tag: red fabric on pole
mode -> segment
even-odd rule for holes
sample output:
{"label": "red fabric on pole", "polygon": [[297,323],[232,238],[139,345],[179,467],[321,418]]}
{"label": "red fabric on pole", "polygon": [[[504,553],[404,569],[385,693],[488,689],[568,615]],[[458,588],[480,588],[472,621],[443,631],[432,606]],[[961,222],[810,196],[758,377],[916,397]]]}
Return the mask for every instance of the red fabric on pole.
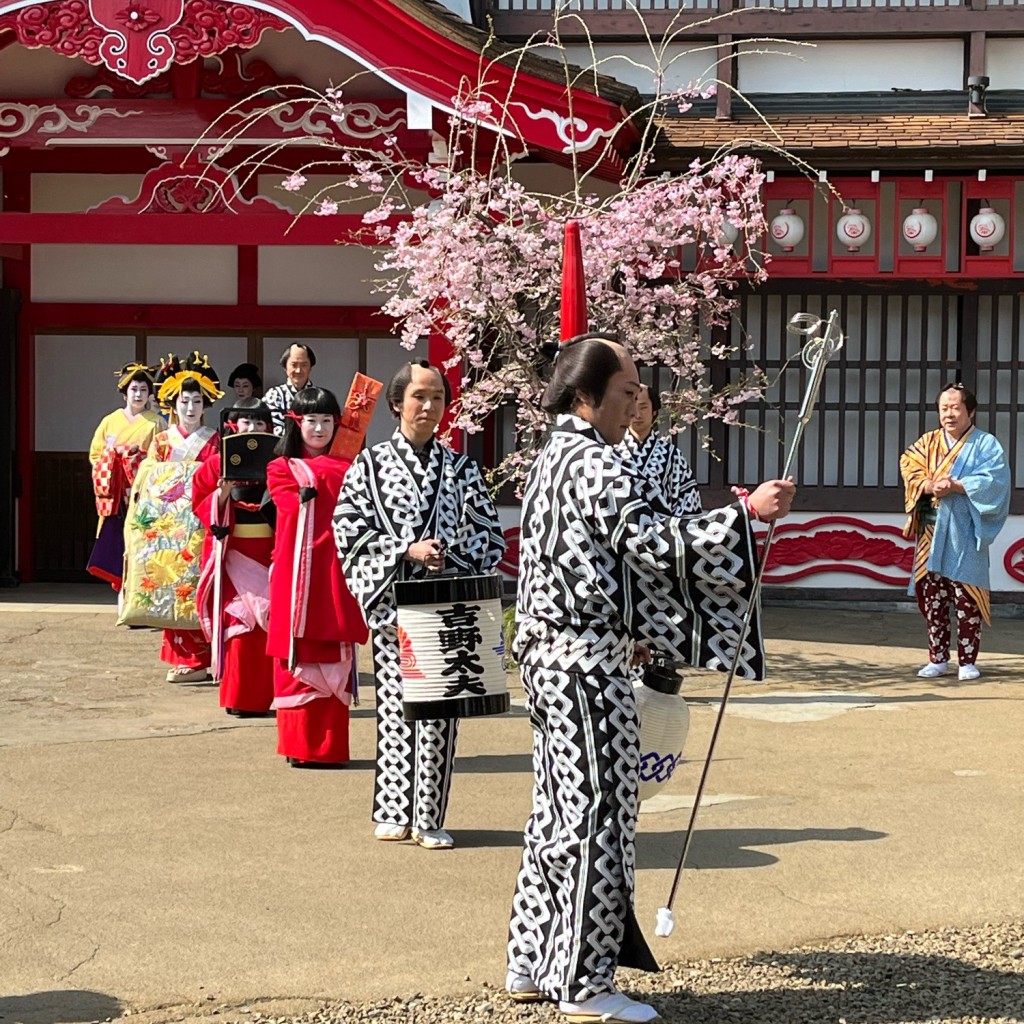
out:
{"label": "red fabric on pole", "polygon": [[586,304],[586,289],[579,224],[575,221],[568,221],[565,226],[562,279],[561,306],[561,324],[560,341],[564,342],[577,335],[587,333],[588,327]]}

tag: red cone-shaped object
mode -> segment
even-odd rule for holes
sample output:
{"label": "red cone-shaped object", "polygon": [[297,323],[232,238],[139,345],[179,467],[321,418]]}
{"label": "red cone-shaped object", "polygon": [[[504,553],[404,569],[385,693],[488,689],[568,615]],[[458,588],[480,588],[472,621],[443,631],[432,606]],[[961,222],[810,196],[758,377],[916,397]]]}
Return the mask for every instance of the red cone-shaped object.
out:
{"label": "red cone-shaped object", "polygon": [[578,221],[568,221],[565,226],[562,278],[561,307],[561,342],[588,331],[588,324],[586,306],[586,291],[580,231]]}

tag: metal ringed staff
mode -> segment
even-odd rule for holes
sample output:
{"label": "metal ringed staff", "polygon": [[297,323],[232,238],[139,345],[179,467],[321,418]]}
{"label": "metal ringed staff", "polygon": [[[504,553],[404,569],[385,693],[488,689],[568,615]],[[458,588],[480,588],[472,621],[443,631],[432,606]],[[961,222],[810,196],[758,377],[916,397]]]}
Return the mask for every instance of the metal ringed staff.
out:
{"label": "metal ringed staff", "polygon": [[[680,855],[666,905],[658,910],[655,935],[666,938],[674,928],[672,909],[690,846],[698,813],[731,689],[759,596],[764,572],[777,523],[773,520],[768,526],[761,554],[760,565],[753,582],[747,608],[742,621],[733,659],[726,680],[720,705],[696,792]],[[791,318],[787,327],[788,332],[811,338],[802,349],[801,360],[810,373],[800,409],[797,425],[787,453],[781,479],[789,478],[804,430],[813,413],[827,364],[842,348],[844,340],[838,326],[838,312],[834,309],[826,322],[811,313],[798,313]]]}

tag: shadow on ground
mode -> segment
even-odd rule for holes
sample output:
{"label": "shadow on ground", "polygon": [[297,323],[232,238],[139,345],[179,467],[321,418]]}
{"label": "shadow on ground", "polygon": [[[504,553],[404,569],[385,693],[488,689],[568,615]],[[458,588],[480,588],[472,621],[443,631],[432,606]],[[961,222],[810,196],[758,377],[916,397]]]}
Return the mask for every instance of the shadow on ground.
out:
{"label": "shadow on ground", "polygon": [[13,996],[0,996],[0,1019],[6,1024],[73,1024],[107,1020],[119,1017],[122,1012],[122,1004],[118,999],[105,993],[85,990],[52,990]]}
{"label": "shadow on ground", "polygon": [[732,1019],[749,1024],[775,1024],[798,1021],[802,1024],[833,1024],[841,1020],[849,1024],[925,1024],[930,1021],[989,1020],[1020,1021],[1024,1006],[1024,974],[986,969],[970,962],[946,956],[903,953],[839,952],[768,953],[753,956],[741,963],[764,979],[765,990],[698,994],[688,991],[644,996],[661,1010],[665,1024],[710,1024]]}
{"label": "shadow on ground", "polygon": [[[886,838],[888,833],[855,827],[841,829],[808,828],[802,829],[701,829],[695,833],[688,856],[688,867],[699,869],[727,869],[765,867],[778,862],[780,858],[757,848],[772,847],[805,842],[852,842],[875,841]],[[681,831],[645,832],[638,835],[636,845],[637,869],[675,869],[685,834]],[[476,829],[452,831],[458,848],[519,848],[523,843],[522,831]]]}

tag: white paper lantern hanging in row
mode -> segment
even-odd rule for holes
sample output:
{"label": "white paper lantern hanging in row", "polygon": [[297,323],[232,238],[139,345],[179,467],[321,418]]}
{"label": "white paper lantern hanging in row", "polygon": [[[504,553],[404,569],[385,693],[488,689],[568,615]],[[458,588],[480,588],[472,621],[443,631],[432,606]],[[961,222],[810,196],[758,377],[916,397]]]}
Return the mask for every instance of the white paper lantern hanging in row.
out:
{"label": "white paper lantern hanging in row", "polygon": [[938,234],[938,224],[935,217],[924,207],[912,209],[912,213],[904,219],[902,229],[903,237],[913,248],[917,252],[924,252],[935,240]]}
{"label": "white paper lantern hanging in row", "polygon": [[861,246],[866,244],[871,235],[871,223],[858,207],[844,208],[843,214],[836,223],[836,234],[839,241],[846,246],[848,253],[859,253]]}
{"label": "white paper lantern hanging in row", "polygon": [[793,208],[787,205],[770,222],[769,229],[771,236],[784,252],[792,252],[803,239],[805,232],[805,226],[802,219]]}
{"label": "white paper lantern hanging in row", "polygon": [[1003,217],[990,206],[986,205],[981,207],[979,211],[972,219],[969,226],[970,234],[973,240],[979,247],[980,253],[992,252],[1005,235],[1005,222]]}

